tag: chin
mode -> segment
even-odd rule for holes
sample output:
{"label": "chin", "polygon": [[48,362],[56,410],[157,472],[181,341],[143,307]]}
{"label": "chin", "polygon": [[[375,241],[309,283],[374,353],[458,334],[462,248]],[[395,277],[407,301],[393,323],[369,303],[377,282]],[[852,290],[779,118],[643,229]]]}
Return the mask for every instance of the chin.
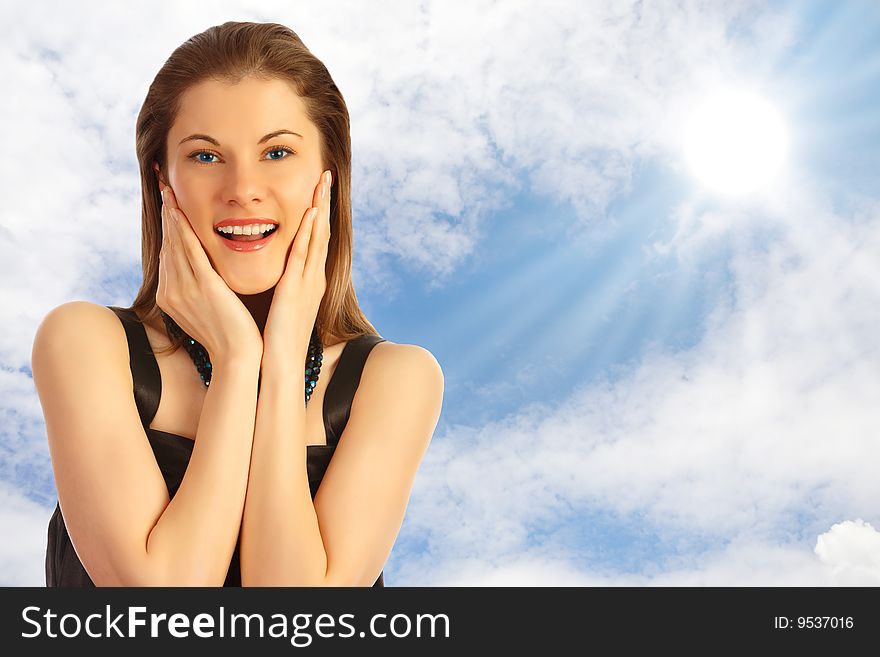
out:
{"label": "chin", "polygon": [[206,248],[205,250],[212,267],[224,281],[229,288],[240,295],[253,295],[265,292],[276,286],[284,271],[284,262],[271,257],[265,258],[266,254],[241,254],[233,256],[231,265],[226,258],[215,258]]}
{"label": "chin", "polygon": [[221,273],[221,276],[229,288],[238,294],[243,295],[253,295],[262,293],[274,287],[278,283],[280,276],[267,275],[268,272],[248,272],[244,275],[233,275],[231,272]]}
{"label": "chin", "polygon": [[244,296],[264,293],[274,287],[277,283],[277,280],[275,283],[264,285],[259,285],[247,287],[237,286],[228,286],[236,293]]}

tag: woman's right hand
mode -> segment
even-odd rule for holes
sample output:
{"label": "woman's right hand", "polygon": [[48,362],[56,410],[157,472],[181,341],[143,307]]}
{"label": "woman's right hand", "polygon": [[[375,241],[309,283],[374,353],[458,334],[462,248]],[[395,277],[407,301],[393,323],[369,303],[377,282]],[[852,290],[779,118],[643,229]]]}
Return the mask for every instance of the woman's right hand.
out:
{"label": "woman's right hand", "polygon": [[259,360],[262,355],[263,344],[260,332],[250,312],[212,266],[199,239],[184,213],[178,207],[171,186],[159,184],[162,191],[162,220],[163,240],[159,261],[159,278],[156,299],[157,305],[177,323],[185,332],[204,346],[213,362],[218,362],[233,356],[248,355]]}

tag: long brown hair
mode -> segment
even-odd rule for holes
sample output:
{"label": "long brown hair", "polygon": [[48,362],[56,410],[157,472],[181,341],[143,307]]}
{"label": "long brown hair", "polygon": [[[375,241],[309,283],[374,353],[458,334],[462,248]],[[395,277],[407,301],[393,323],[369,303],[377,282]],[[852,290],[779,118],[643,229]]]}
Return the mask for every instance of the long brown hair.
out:
{"label": "long brown hair", "polygon": [[[214,80],[234,84],[247,77],[287,80],[303,100],[308,118],[318,128],[323,169],[333,173],[330,216],[331,235],[326,262],[327,287],[316,317],[318,335],[324,344],[348,340],[364,334],[379,335],[359,307],[351,277],[353,238],[351,208],[351,149],[349,113],[343,97],[323,63],[310,52],[295,32],[281,24],[230,21],[193,36],[174,50],[152,82],[138,116],[136,127],[136,147],[142,186],[142,284],[130,309],[146,322],[159,321],[161,309],[156,305],[160,250],[162,242],[161,201],[158,179],[152,163],[157,163],[167,181],[166,139],[180,106],[181,97],[188,88],[205,80]],[[171,346],[158,352],[177,351],[183,341],[169,336]]]}

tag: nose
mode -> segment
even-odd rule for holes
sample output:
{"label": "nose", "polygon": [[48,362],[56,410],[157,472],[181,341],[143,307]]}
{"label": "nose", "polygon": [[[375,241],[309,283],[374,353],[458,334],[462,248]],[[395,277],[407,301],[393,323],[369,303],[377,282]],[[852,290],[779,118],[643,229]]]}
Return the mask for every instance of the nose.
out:
{"label": "nose", "polygon": [[235,165],[231,165],[223,186],[223,200],[225,204],[246,207],[252,204],[261,202],[265,195],[265,185],[256,167],[248,163],[242,163]]}

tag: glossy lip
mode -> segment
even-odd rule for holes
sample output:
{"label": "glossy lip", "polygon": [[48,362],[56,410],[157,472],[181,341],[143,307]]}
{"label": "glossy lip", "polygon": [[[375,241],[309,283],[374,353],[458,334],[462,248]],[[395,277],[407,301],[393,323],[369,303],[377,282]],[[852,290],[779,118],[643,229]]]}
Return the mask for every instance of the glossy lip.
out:
{"label": "glossy lip", "polygon": [[[214,233],[223,244],[232,250],[238,252],[248,252],[260,250],[267,245],[280,230],[280,226],[267,236],[256,241],[242,242],[237,242],[226,238],[222,236],[215,229]],[[252,220],[246,220],[252,223]],[[271,222],[276,224],[278,222]],[[264,223],[270,223],[268,222],[261,222]]]}

